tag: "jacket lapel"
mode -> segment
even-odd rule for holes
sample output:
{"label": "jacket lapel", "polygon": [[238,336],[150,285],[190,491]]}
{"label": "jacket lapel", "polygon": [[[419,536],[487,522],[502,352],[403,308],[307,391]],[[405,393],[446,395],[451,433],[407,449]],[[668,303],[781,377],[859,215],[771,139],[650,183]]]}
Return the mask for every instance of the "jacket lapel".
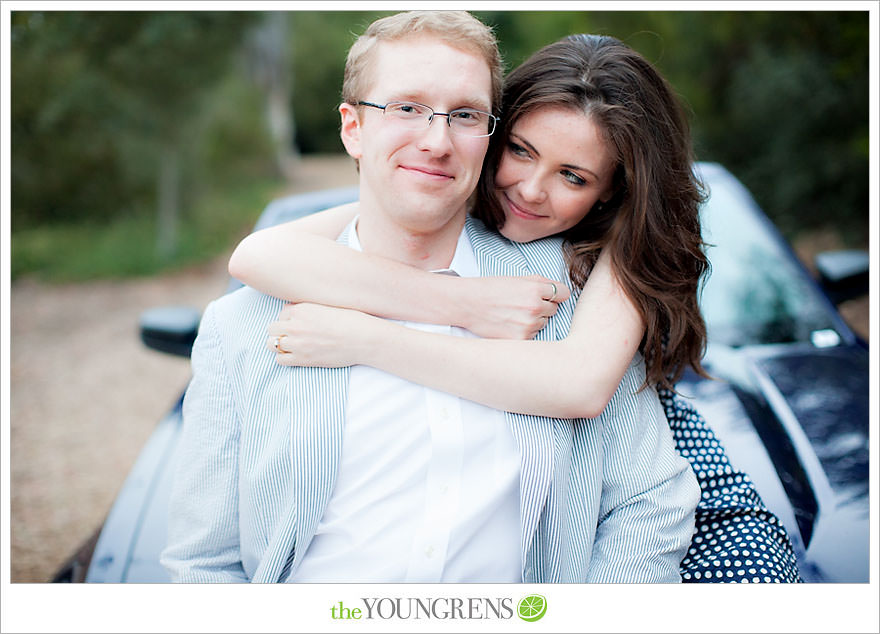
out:
{"label": "jacket lapel", "polygon": [[[337,368],[294,368],[291,377],[291,449],[293,460],[294,502],[296,517],[296,541],[292,570],[296,570],[306,552],[332,494],[338,472],[342,446],[350,367]],[[348,244],[352,225],[348,225],[336,240],[342,244]]]}
{"label": "jacket lapel", "polygon": [[[524,563],[548,495],[553,473],[554,420],[542,417],[508,413],[506,417],[521,455],[520,491],[521,495],[521,536],[522,558]],[[469,216],[466,227],[482,276],[521,276],[533,273],[521,251],[509,241],[498,234],[487,229],[480,221]],[[554,322],[552,318],[537,337],[542,340],[551,340],[555,338]]]}
{"label": "jacket lapel", "polygon": [[[276,582],[285,580],[301,563],[332,494],[338,472],[342,446],[350,368],[312,368],[294,367],[289,369],[284,397],[288,400],[284,411],[290,412],[290,452],[292,467],[292,481],[288,489],[290,493],[283,519],[276,527],[253,578],[254,582]],[[348,227],[336,240],[347,245],[349,232]]]}
{"label": "jacket lapel", "polygon": [[338,470],[342,447],[349,368],[295,368],[297,376],[292,377],[292,416],[291,448],[293,459],[293,483],[296,514],[296,540],[293,570],[299,565],[309,545],[332,494]]}
{"label": "jacket lapel", "polygon": [[280,397],[287,399],[285,411],[290,411],[290,432],[291,482],[285,483],[288,493],[284,511],[268,542],[252,579],[256,583],[273,583],[285,580],[299,564],[313,537],[333,490],[341,452],[349,368],[289,368],[285,389]]}

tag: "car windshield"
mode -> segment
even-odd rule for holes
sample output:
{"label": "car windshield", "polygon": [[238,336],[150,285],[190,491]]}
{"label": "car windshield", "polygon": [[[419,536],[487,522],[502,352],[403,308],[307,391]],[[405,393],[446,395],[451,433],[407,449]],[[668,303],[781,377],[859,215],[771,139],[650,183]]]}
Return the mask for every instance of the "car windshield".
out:
{"label": "car windshield", "polygon": [[710,342],[736,347],[747,345],[810,341],[814,332],[833,329],[832,319],[809,282],[805,279],[789,251],[780,244],[760,217],[751,211],[751,198],[728,174],[709,165],[701,171],[711,192],[711,199],[704,205],[701,216],[704,239],[708,244],[707,253],[713,268],[700,298]]}

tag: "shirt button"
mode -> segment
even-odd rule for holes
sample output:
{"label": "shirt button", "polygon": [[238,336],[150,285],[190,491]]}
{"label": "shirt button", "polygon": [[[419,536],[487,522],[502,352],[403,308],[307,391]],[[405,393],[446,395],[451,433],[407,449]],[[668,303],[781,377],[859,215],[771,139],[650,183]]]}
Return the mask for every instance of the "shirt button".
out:
{"label": "shirt button", "polygon": [[445,495],[448,493],[449,489],[448,485],[443,485],[440,489],[440,491],[441,495]]}
{"label": "shirt button", "polygon": [[425,554],[427,558],[431,558],[434,552],[434,547],[432,546],[428,546],[425,550]]}
{"label": "shirt button", "polygon": [[446,407],[444,407],[440,409],[439,414],[441,420],[447,420],[449,417],[448,411]]}

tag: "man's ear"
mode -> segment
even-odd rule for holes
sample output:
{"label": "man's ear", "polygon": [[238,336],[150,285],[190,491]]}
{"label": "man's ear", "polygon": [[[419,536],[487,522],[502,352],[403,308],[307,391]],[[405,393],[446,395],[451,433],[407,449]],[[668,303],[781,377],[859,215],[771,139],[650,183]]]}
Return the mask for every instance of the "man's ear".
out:
{"label": "man's ear", "polygon": [[347,103],[343,103],[338,107],[341,117],[341,122],[340,137],[347,152],[353,159],[360,159],[362,154],[360,137],[361,129],[358,107]]}

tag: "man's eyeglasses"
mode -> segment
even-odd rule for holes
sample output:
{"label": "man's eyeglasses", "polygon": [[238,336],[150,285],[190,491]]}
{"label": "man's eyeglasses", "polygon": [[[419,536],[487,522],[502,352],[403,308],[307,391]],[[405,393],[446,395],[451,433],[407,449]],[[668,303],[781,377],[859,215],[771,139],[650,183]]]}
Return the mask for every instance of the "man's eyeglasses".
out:
{"label": "man's eyeglasses", "polygon": [[411,102],[389,102],[383,105],[358,100],[358,104],[383,110],[385,116],[396,123],[412,129],[427,128],[435,116],[445,116],[449,127],[452,132],[459,135],[473,137],[483,137],[490,136],[494,131],[499,118],[487,112],[469,108],[459,108],[446,113],[436,112],[431,108],[425,105]]}

